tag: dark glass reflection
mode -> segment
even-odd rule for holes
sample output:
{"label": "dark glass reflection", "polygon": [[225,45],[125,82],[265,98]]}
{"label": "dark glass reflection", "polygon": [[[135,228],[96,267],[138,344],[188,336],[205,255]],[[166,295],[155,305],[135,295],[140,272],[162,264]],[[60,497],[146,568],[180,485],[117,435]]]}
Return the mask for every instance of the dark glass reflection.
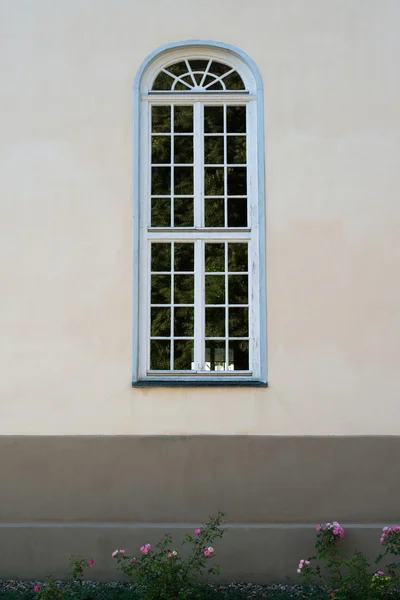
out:
{"label": "dark glass reflection", "polygon": [[223,133],[224,127],[223,106],[204,106],[204,129],[205,133]]}
{"label": "dark glass reflection", "polygon": [[166,73],[162,72],[160,72],[156,78],[153,84],[152,90],[157,91],[167,91],[171,90],[172,85],[174,81],[174,80],[171,76]]}
{"label": "dark glass reflection", "polygon": [[174,191],[175,195],[182,195],[189,194],[189,195],[193,194],[193,167],[174,167]]}
{"label": "dark glass reflection", "polygon": [[170,370],[170,341],[158,340],[150,340],[150,369],[155,370]]}
{"label": "dark glass reflection", "polygon": [[188,307],[174,307],[174,337],[180,337],[193,336],[194,332],[194,308]]}
{"label": "dark glass reflection", "polygon": [[162,336],[170,337],[171,333],[171,308],[152,307],[151,310],[151,336],[157,337]]}
{"label": "dark glass reflection", "polygon": [[152,136],[151,140],[152,146],[152,164],[171,163],[171,140],[170,136]]}
{"label": "dark glass reflection", "polygon": [[228,243],[228,271],[233,272],[239,272],[248,271],[248,243]]}
{"label": "dark glass reflection", "polygon": [[219,62],[215,61],[213,61],[209,70],[210,72],[219,77],[231,70],[231,67]]}
{"label": "dark glass reflection", "polygon": [[224,198],[211,198],[209,199],[205,199],[205,227],[224,227]]}
{"label": "dark glass reflection", "polygon": [[225,337],[225,308],[205,308],[205,333],[206,337]]}
{"label": "dark glass reflection", "polygon": [[249,370],[249,345],[248,341],[229,341],[229,367],[235,370]]}
{"label": "dark glass reflection", "polygon": [[193,198],[174,198],[174,227],[193,227],[194,223]]}
{"label": "dark glass reflection", "polygon": [[205,136],[204,143],[204,160],[205,164],[211,164],[211,165],[224,163],[224,140],[223,136]]}
{"label": "dark glass reflection", "polygon": [[186,65],[184,61],[180,61],[182,62],[175,63],[166,67],[166,70],[171,73],[177,77],[178,77],[185,74],[188,70]]}
{"label": "dark glass reflection", "polygon": [[214,371],[217,370],[226,370],[225,359],[225,341],[206,340],[205,345],[205,354],[206,370]]}
{"label": "dark glass reflection", "polygon": [[194,304],[194,275],[174,275],[174,304]]}
{"label": "dark glass reflection", "polygon": [[193,164],[193,136],[174,136],[174,164]]}
{"label": "dark glass reflection", "polygon": [[184,106],[174,106],[174,131],[177,133],[193,133],[193,105],[186,105]]}
{"label": "dark glass reflection", "polygon": [[192,370],[193,360],[193,340],[176,340],[174,343],[174,370]]}
{"label": "dark glass reflection", "polygon": [[227,133],[246,133],[246,106],[227,106]]}
{"label": "dark glass reflection", "polygon": [[151,203],[151,227],[170,227],[171,223],[171,200],[168,198],[152,198]]}
{"label": "dark glass reflection", "polygon": [[151,167],[152,174],[151,191],[152,195],[169,195],[171,192],[171,171],[170,167]]}
{"label": "dark glass reflection", "polygon": [[234,308],[229,308],[229,337],[248,337],[248,307],[238,308]]}
{"label": "dark glass reflection", "polygon": [[152,106],[152,132],[157,133],[167,133],[171,131],[171,106],[169,105],[167,106]]}
{"label": "dark glass reflection", "polygon": [[248,275],[228,275],[228,298],[229,304],[248,304]]}
{"label": "dark glass reflection", "polygon": [[207,167],[204,169],[205,173],[205,180],[204,184],[205,190],[205,195],[209,196],[224,195],[224,167],[218,167],[215,168],[211,167]]}
{"label": "dark glass reflection", "polygon": [[235,71],[227,75],[223,80],[225,84],[227,90],[244,90],[245,88],[243,81],[240,76],[236,71]]}
{"label": "dark glass reflection", "polygon": [[171,275],[151,275],[151,304],[171,304]]}
{"label": "dark glass reflection", "polygon": [[225,271],[225,243],[205,243],[205,270],[208,272],[218,272]]}
{"label": "dark glass reflection", "polygon": [[171,243],[153,243],[151,246],[151,271],[171,271]]}
{"label": "dark glass reflection", "polygon": [[247,195],[247,171],[246,167],[229,167],[227,175],[228,183],[228,195]]}
{"label": "dark glass reflection", "polygon": [[194,243],[175,243],[174,248],[174,270],[177,271],[194,272]]}
{"label": "dark glass reflection", "polygon": [[247,227],[247,198],[228,198],[228,227]]}
{"label": "dark glass reflection", "polygon": [[246,164],[246,136],[227,136],[227,164]]}
{"label": "dark glass reflection", "polygon": [[205,304],[225,304],[225,275],[205,275]]}

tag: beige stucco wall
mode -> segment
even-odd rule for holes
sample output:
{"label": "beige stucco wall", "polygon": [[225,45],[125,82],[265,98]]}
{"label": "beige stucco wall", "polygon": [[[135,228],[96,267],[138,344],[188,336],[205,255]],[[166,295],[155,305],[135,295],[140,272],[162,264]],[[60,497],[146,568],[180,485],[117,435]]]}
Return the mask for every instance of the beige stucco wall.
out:
{"label": "beige stucco wall", "polygon": [[[1,260],[0,333],[0,434],[234,434],[320,435],[399,434],[400,360],[400,168],[400,73],[398,69],[400,6],[399,0],[173,0],[67,0],[0,0],[0,236]],[[241,47],[256,61],[264,79],[267,132],[267,237],[269,389],[131,389],[131,318],[132,82],[142,60],[160,44],[190,38],[220,40]]]}

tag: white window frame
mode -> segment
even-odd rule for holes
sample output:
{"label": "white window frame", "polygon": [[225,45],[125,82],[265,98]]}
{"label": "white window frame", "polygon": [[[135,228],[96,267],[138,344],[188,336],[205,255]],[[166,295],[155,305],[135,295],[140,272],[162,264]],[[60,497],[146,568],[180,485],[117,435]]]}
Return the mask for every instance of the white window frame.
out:
{"label": "white window frame", "polygon": [[[265,207],[263,111],[262,84],[258,69],[245,53],[228,45],[214,42],[188,41],[162,47],[147,58],[140,69],[135,81],[134,112],[134,191],[133,236],[134,271],[133,284],[133,366],[132,385],[267,385],[266,306],[265,241]],[[150,243],[152,241],[163,241],[202,240],[226,242],[245,241],[249,242],[249,342],[250,352],[248,372],[234,371],[203,371],[204,361],[203,351],[198,346],[195,355],[200,359],[194,372],[157,372],[148,370],[149,320]],[[156,104],[180,104],[193,104],[196,126],[202,128],[203,107],[207,104],[243,104],[247,106],[248,228],[204,228],[202,203],[195,204],[195,218],[200,227],[155,229],[150,228],[150,106]],[[160,70],[169,64],[191,58],[214,59],[235,68],[241,76],[246,86],[246,92],[151,92],[152,82]],[[203,136],[199,135],[195,140],[195,155],[202,152]],[[204,341],[195,330],[195,344],[204,346]],[[202,269],[201,261],[195,265],[195,270]],[[204,306],[200,306],[197,310],[204,312]]]}

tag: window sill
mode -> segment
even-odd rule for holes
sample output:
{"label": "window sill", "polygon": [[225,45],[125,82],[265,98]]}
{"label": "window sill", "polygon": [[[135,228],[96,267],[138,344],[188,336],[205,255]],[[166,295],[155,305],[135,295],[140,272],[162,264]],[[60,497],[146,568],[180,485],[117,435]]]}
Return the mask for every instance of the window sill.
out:
{"label": "window sill", "polygon": [[132,387],[138,388],[159,387],[239,387],[268,387],[268,383],[260,380],[229,379],[209,380],[189,380],[145,379],[147,380],[132,381]]}

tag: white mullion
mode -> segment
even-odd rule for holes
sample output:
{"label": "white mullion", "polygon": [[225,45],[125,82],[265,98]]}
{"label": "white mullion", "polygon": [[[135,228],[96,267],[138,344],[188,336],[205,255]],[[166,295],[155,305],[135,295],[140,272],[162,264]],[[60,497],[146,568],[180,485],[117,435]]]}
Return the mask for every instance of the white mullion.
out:
{"label": "white mullion", "polygon": [[224,245],[225,269],[224,278],[225,276],[225,353],[226,357],[225,364],[225,370],[229,370],[229,354],[228,356],[229,350],[229,313],[228,282],[228,242],[226,241]]}
{"label": "white mullion", "polygon": [[203,164],[204,160],[204,146],[203,123],[203,105],[199,102],[194,103],[194,187],[194,227],[199,228],[203,226],[203,202],[204,172]]}
{"label": "white mullion", "polygon": [[228,193],[227,180],[227,124],[227,107],[225,104],[223,107],[223,134],[224,156],[224,225],[226,229],[228,226],[228,216],[227,212],[228,208],[227,193]]}
{"label": "white mullion", "polygon": [[204,245],[201,239],[194,242],[195,246],[195,263],[194,267],[195,279],[195,294],[194,303],[195,317],[194,340],[194,361],[195,371],[200,371],[204,370],[204,317],[205,313],[204,304]]}
{"label": "white mullion", "polygon": [[175,302],[174,293],[174,265],[175,243],[171,241],[171,312],[170,335],[170,368],[172,372],[174,365],[174,306]]}
{"label": "white mullion", "polygon": [[171,168],[171,178],[170,197],[171,217],[170,224],[172,229],[174,226],[174,108],[174,104],[171,104],[171,133],[170,131],[171,139],[171,154],[170,158]]}

